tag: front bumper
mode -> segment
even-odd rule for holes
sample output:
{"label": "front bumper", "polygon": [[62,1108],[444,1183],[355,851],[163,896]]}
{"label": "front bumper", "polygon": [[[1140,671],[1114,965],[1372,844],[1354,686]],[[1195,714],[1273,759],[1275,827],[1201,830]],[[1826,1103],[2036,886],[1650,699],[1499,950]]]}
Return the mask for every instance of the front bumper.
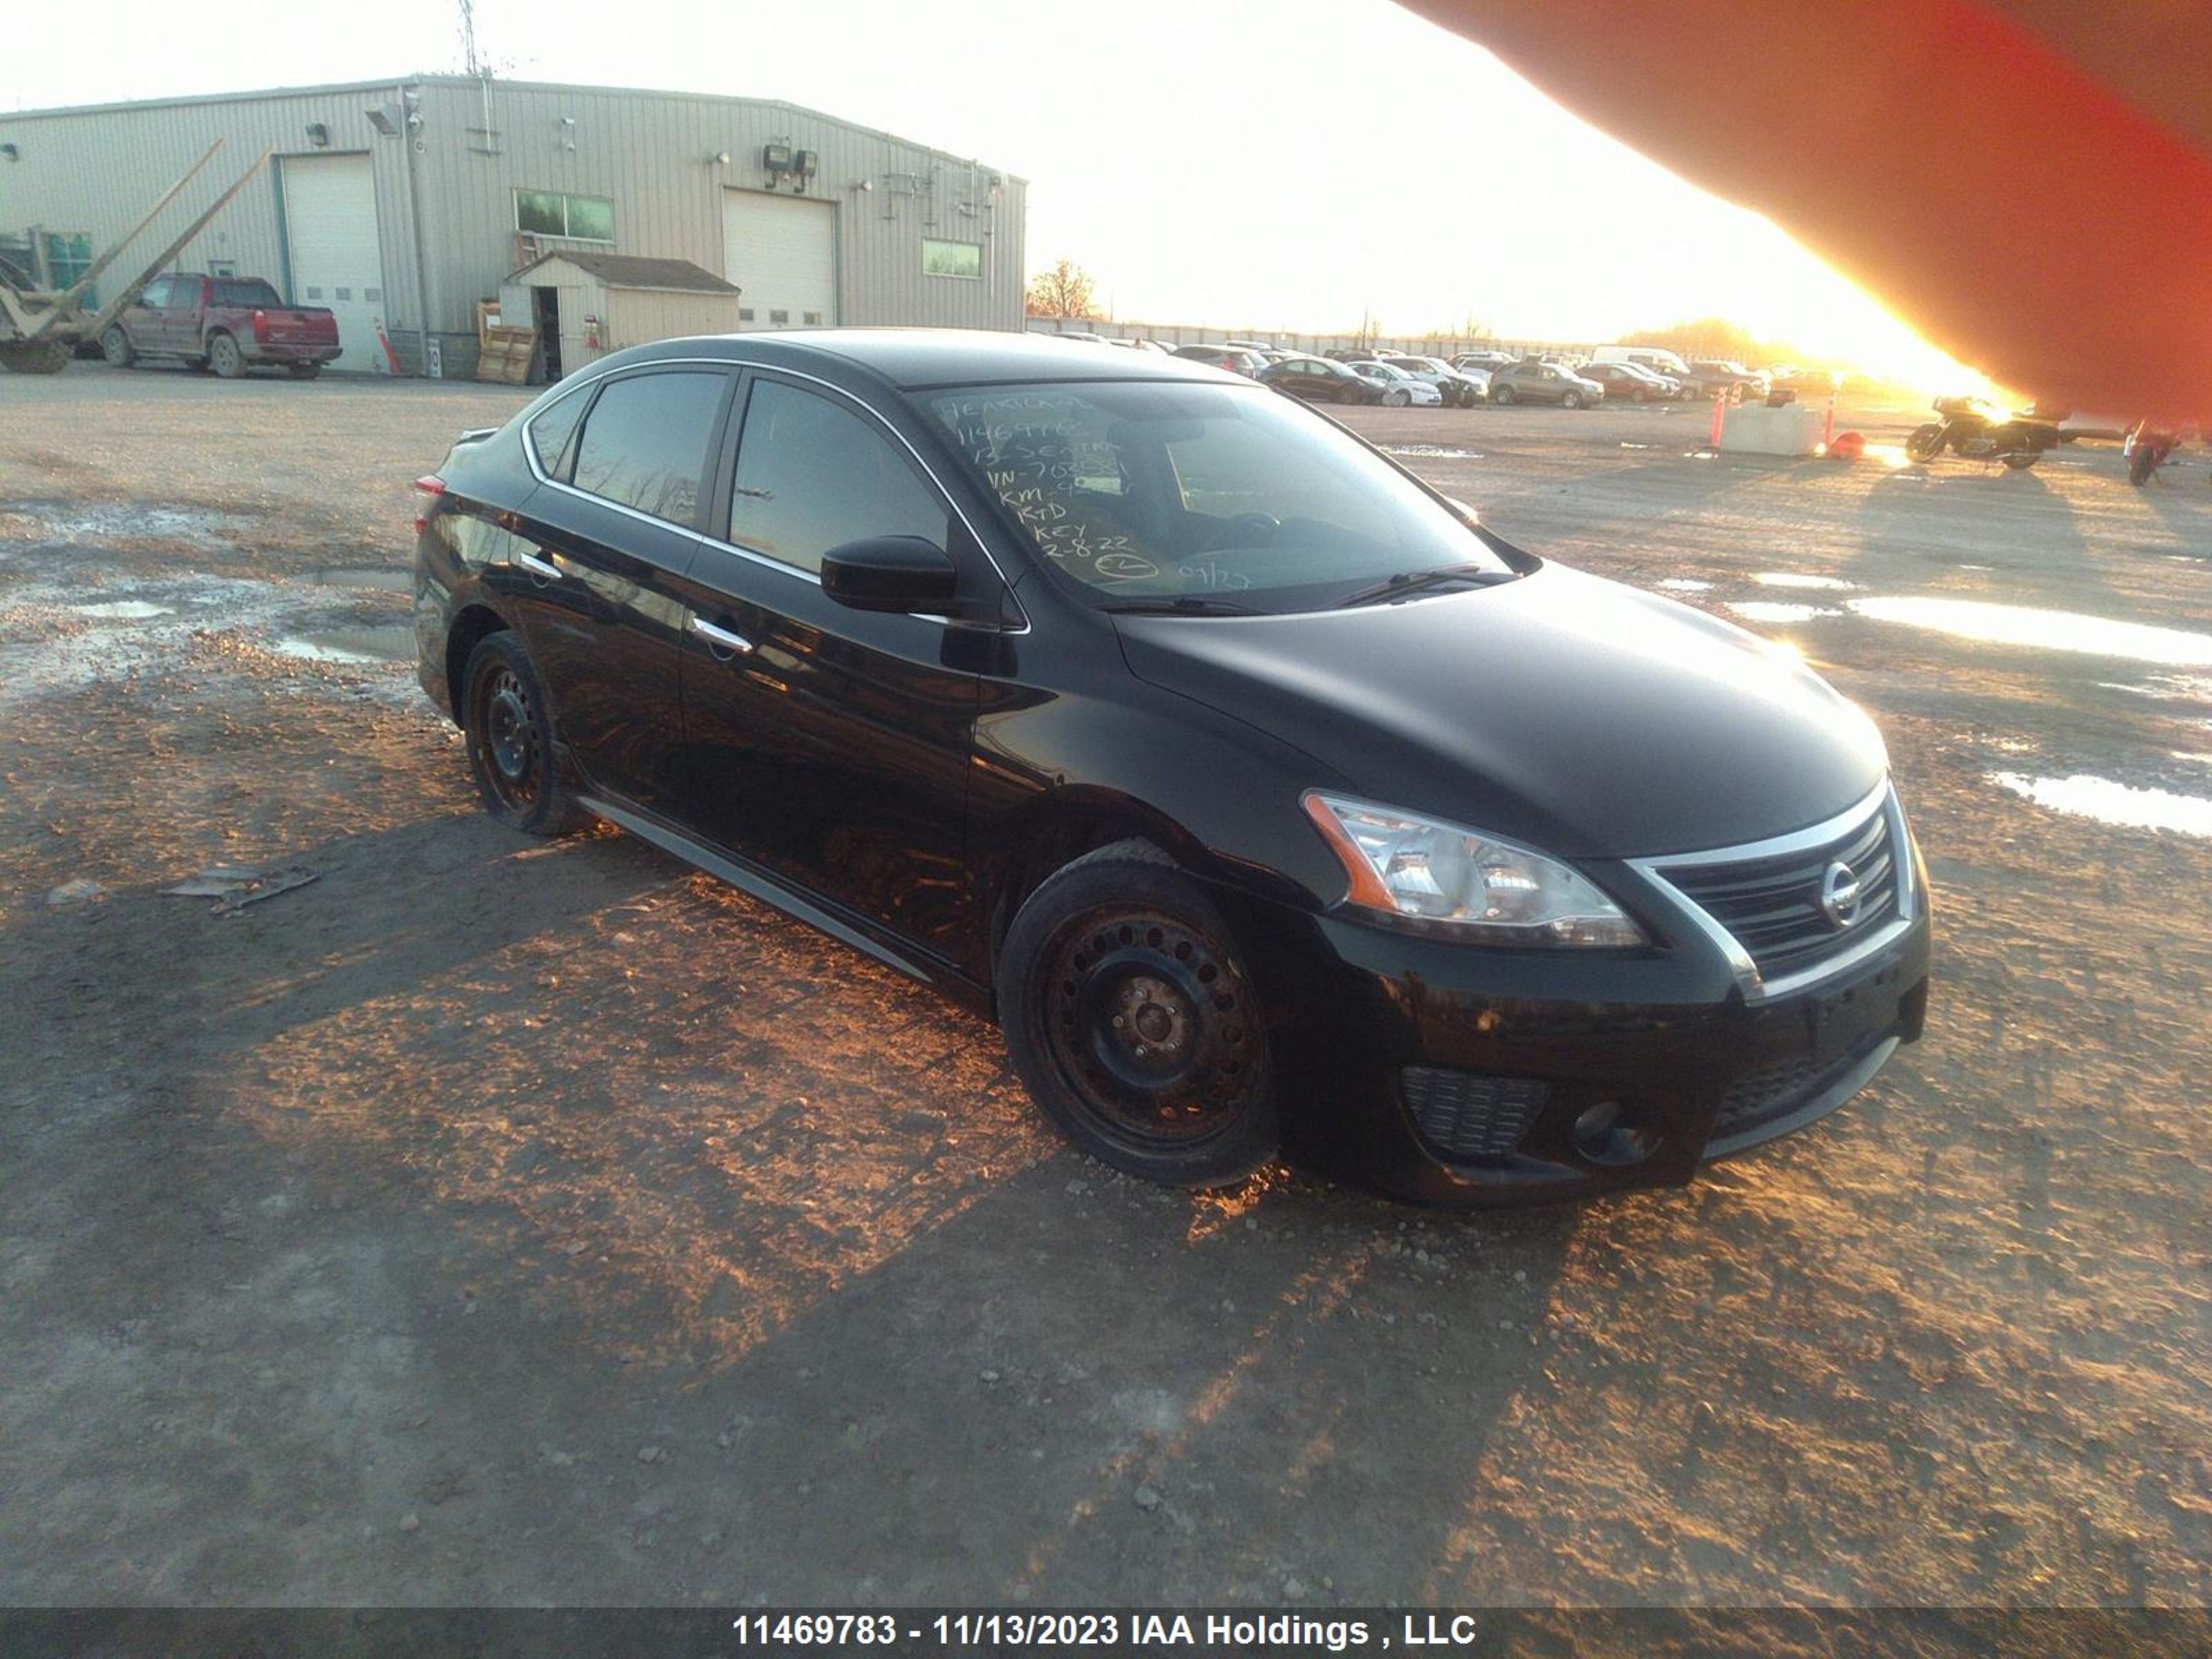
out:
{"label": "front bumper", "polygon": [[1880,949],[1785,995],[1749,1000],[1723,953],[1686,933],[1650,952],[1588,954],[1481,949],[1332,914],[1249,902],[1239,905],[1238,933],[1255,942],[1253,971],[1267,1005],[1285,1152],[1295,1159],[1397,1197],[1444,1205],[1500,1206],[1571,1200],[1617,1190],[1684,1184],[1708,1161],[1737,1154],[1819,1121],[1863,1089],[1901,1045],[1918,1039],[1926,1022],[1930,931],[1925,907]]}

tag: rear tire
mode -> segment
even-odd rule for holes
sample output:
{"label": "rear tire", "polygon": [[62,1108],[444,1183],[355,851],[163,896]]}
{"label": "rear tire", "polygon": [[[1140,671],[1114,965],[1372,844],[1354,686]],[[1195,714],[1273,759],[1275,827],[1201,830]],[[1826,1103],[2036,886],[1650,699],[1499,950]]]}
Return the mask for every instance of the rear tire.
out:
{"label": "rear tire", "polygon": [[59,374],[71,359],[71,348],[66,341],[42,338],[0,342],[0,367],[12,373],[40,375]]}
{"label": "rear tire", "polygon": [[244,354],[234,338],[227,333],[216,333],[208,341],[207,362],[219,379],[234,380],[243,377],[246,368]]}
{"label": "rear tire", "polygon": [[2022,471],[2033,467],[2041,458],[2039,452],[2014,452],[2002,456],[2004,465],[2010,470]]}
{"label": "rear tire", "polygon": [[560,778],[556,727],[542,682],[523,645],[513,633],[502,631],[487,635],[472,649],[463,672],[461,714],[471,772],[488,811],[499,822],[527,834],[551,838],[577,829],[586,819]]}
{"label": "rear tire", "polygon": [[1927,423],[1917,428],[1906,438],[1904,447],[1909,461],[1923,464],[1932,462],[1942,454],[1946,443],[1946,428],[1941,423]]}
{"label": "rear tire", "polygon": [[1092,852],[1065,866],[1033,891],[1014,919],[999,957],[996,974],[1000,1016],[1012,1059],[1033,1100],[1078,1147],[1121,1171],[1167,1184],[1200,1188],[1237,1182],[1268,1160],[1277,1146],[1277,1111],[1267,1042],[1259,1006],[1229,929],[1202,890],[1150,842],[1127,841]]}
{"label": "rear tire", "polygon": [[131,368],[137,362],[137,354],[124,330],[118,325],[110,325],[100,336],[100,346],[103,356],[110,365],[119,368]]}
{"label": "rear tire", "polygon": [[1513,387],[1509,385],[1494,387],[1492,393],[1492,400],[1494,404],[1501,406],[1510,406],[1515,402],[1516,395]]}

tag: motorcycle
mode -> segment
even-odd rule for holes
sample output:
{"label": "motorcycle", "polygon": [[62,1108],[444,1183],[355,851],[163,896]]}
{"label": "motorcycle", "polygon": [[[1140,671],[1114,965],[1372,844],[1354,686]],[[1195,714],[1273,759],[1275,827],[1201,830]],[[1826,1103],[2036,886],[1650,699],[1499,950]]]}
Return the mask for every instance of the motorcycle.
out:
{"label": "motorcycle", "polygon": [[2002,460],[2007,467],[2020,471],[2034,465],[2046,452],[2072,440],[2073,434],[2063,431],[2057,422],[2065,418],[2064,412],[2044,413],[2033,408],[2014,413],[1978,398],[1938,398],[1932,405],[1942,420],[1918,426],[1905,440],[1905,451],[1908,459],[1923,465],[1938,459],[1947,448],[1963,459]]}

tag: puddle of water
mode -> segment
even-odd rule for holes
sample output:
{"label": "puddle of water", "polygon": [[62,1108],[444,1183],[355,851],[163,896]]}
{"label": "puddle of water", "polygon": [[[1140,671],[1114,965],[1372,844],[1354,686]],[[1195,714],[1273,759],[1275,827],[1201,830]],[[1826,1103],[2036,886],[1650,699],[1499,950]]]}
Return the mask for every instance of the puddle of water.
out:
{"label": "puddle of water", "polygon": [[1843,614],[1835,609],[1807,604],[1766,601],[1729,602],[1728,609],[1747,620],[1779,623],[1800,623]]}
{"label": "puddle of water", "polygon": [[1694,579],[1674,578],[1660,580],[1656,586],[1663,590],[1690,592],[1710,591],[1714,585],[1710,581]]}
{"label": "puddle of water", "polygon": [[1486,459],[1485,453],[1453,447],[1417,443],[1413,444],[1382,447],[1383,453],[1395,456],[1444,459]]}
{"label": "puddle of water", "polygon": [[1651,450],[1660,447],[1658,444],[1623,441],[1620,443],[1620,447],[1626,450]]}
{"label": "puddle of water", "polygon": [[173,607],[135,600],[119,600],[71,605],[66,608],[74,614],[93,617],[122,620],[141,620],[174,614]]}
{"label": "puddle of water", "polygon": [[317,585],[341,588],[411,592],[413,589],[412,572],[404,569],[359,568],[317,569],[307,573],[305,580]]}
{"label": "puddle of water", "polygon": [[412,627],[404,623],[377,626],[341,628],[280,638],[275,647],[278,653],[300,659],[349,665],[371,665],[411,660],[416,651]]}
{"label": "puddle of water", "polygon": [[1753,580],[1763,586],[1785,588],[1829,591],[1857,591],[1862,585],[1838,578],[1815,574],[1785,572],[1763,572],[1756,574]]}
{"label": "puddle of water", "polygon": [[2154,788],[2139,788],[2091,775],[2076,775],[2063,778],[2033,777],[2013,773],[1989,773],[1989,780],[2048,809],[2123,827],[2172,830],[2188,835],[2212,836],[2212,800]]}
{"label": "puddle of water", "polygon": [[121,538],[150,538],[187,540],[216,546],[226,545],[217,532],[244,528],[253,521],[246,515],[215,510],[148,507],[126,503],[94,503],[17,501],[0,502],[0,511],[28,519],[33,526],[33,539],[71,541]]}
{"label": "puddle of water", "polygon": [[1929,598],[1882,597],[1849,601],[1851,609],[1868,617],[1988,642],[2128,659],[2169,665],[2212,665],[2212,635],[2086,615],[1986,602]]}
{"label": "puddle of water", "polygon": [[2136,685],[2110,682],[2097,682],[2099,689],[2109,690],[2161,701],[2212,701],[2212,678],[2185,675],[2160,675],[2153,677],[2148,684]]}

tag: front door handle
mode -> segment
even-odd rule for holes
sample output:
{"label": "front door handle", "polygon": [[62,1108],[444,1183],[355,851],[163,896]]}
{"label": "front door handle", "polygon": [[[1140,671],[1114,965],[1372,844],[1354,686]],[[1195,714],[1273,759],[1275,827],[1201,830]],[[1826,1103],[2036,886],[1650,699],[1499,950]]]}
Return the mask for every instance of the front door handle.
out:
{"label": "front door handle", "polygon": [[514,556],[515,563],[528,573],[543,580],[559,580],[562,574],[557,566],[526,550],[517,550]]}
{"label": "front door handle", "polygon": [[736,654],[749,653],[755,648],[752,642],[735,632],[720,627],[695,614],[690,619],[690,627],[720,653]]}

